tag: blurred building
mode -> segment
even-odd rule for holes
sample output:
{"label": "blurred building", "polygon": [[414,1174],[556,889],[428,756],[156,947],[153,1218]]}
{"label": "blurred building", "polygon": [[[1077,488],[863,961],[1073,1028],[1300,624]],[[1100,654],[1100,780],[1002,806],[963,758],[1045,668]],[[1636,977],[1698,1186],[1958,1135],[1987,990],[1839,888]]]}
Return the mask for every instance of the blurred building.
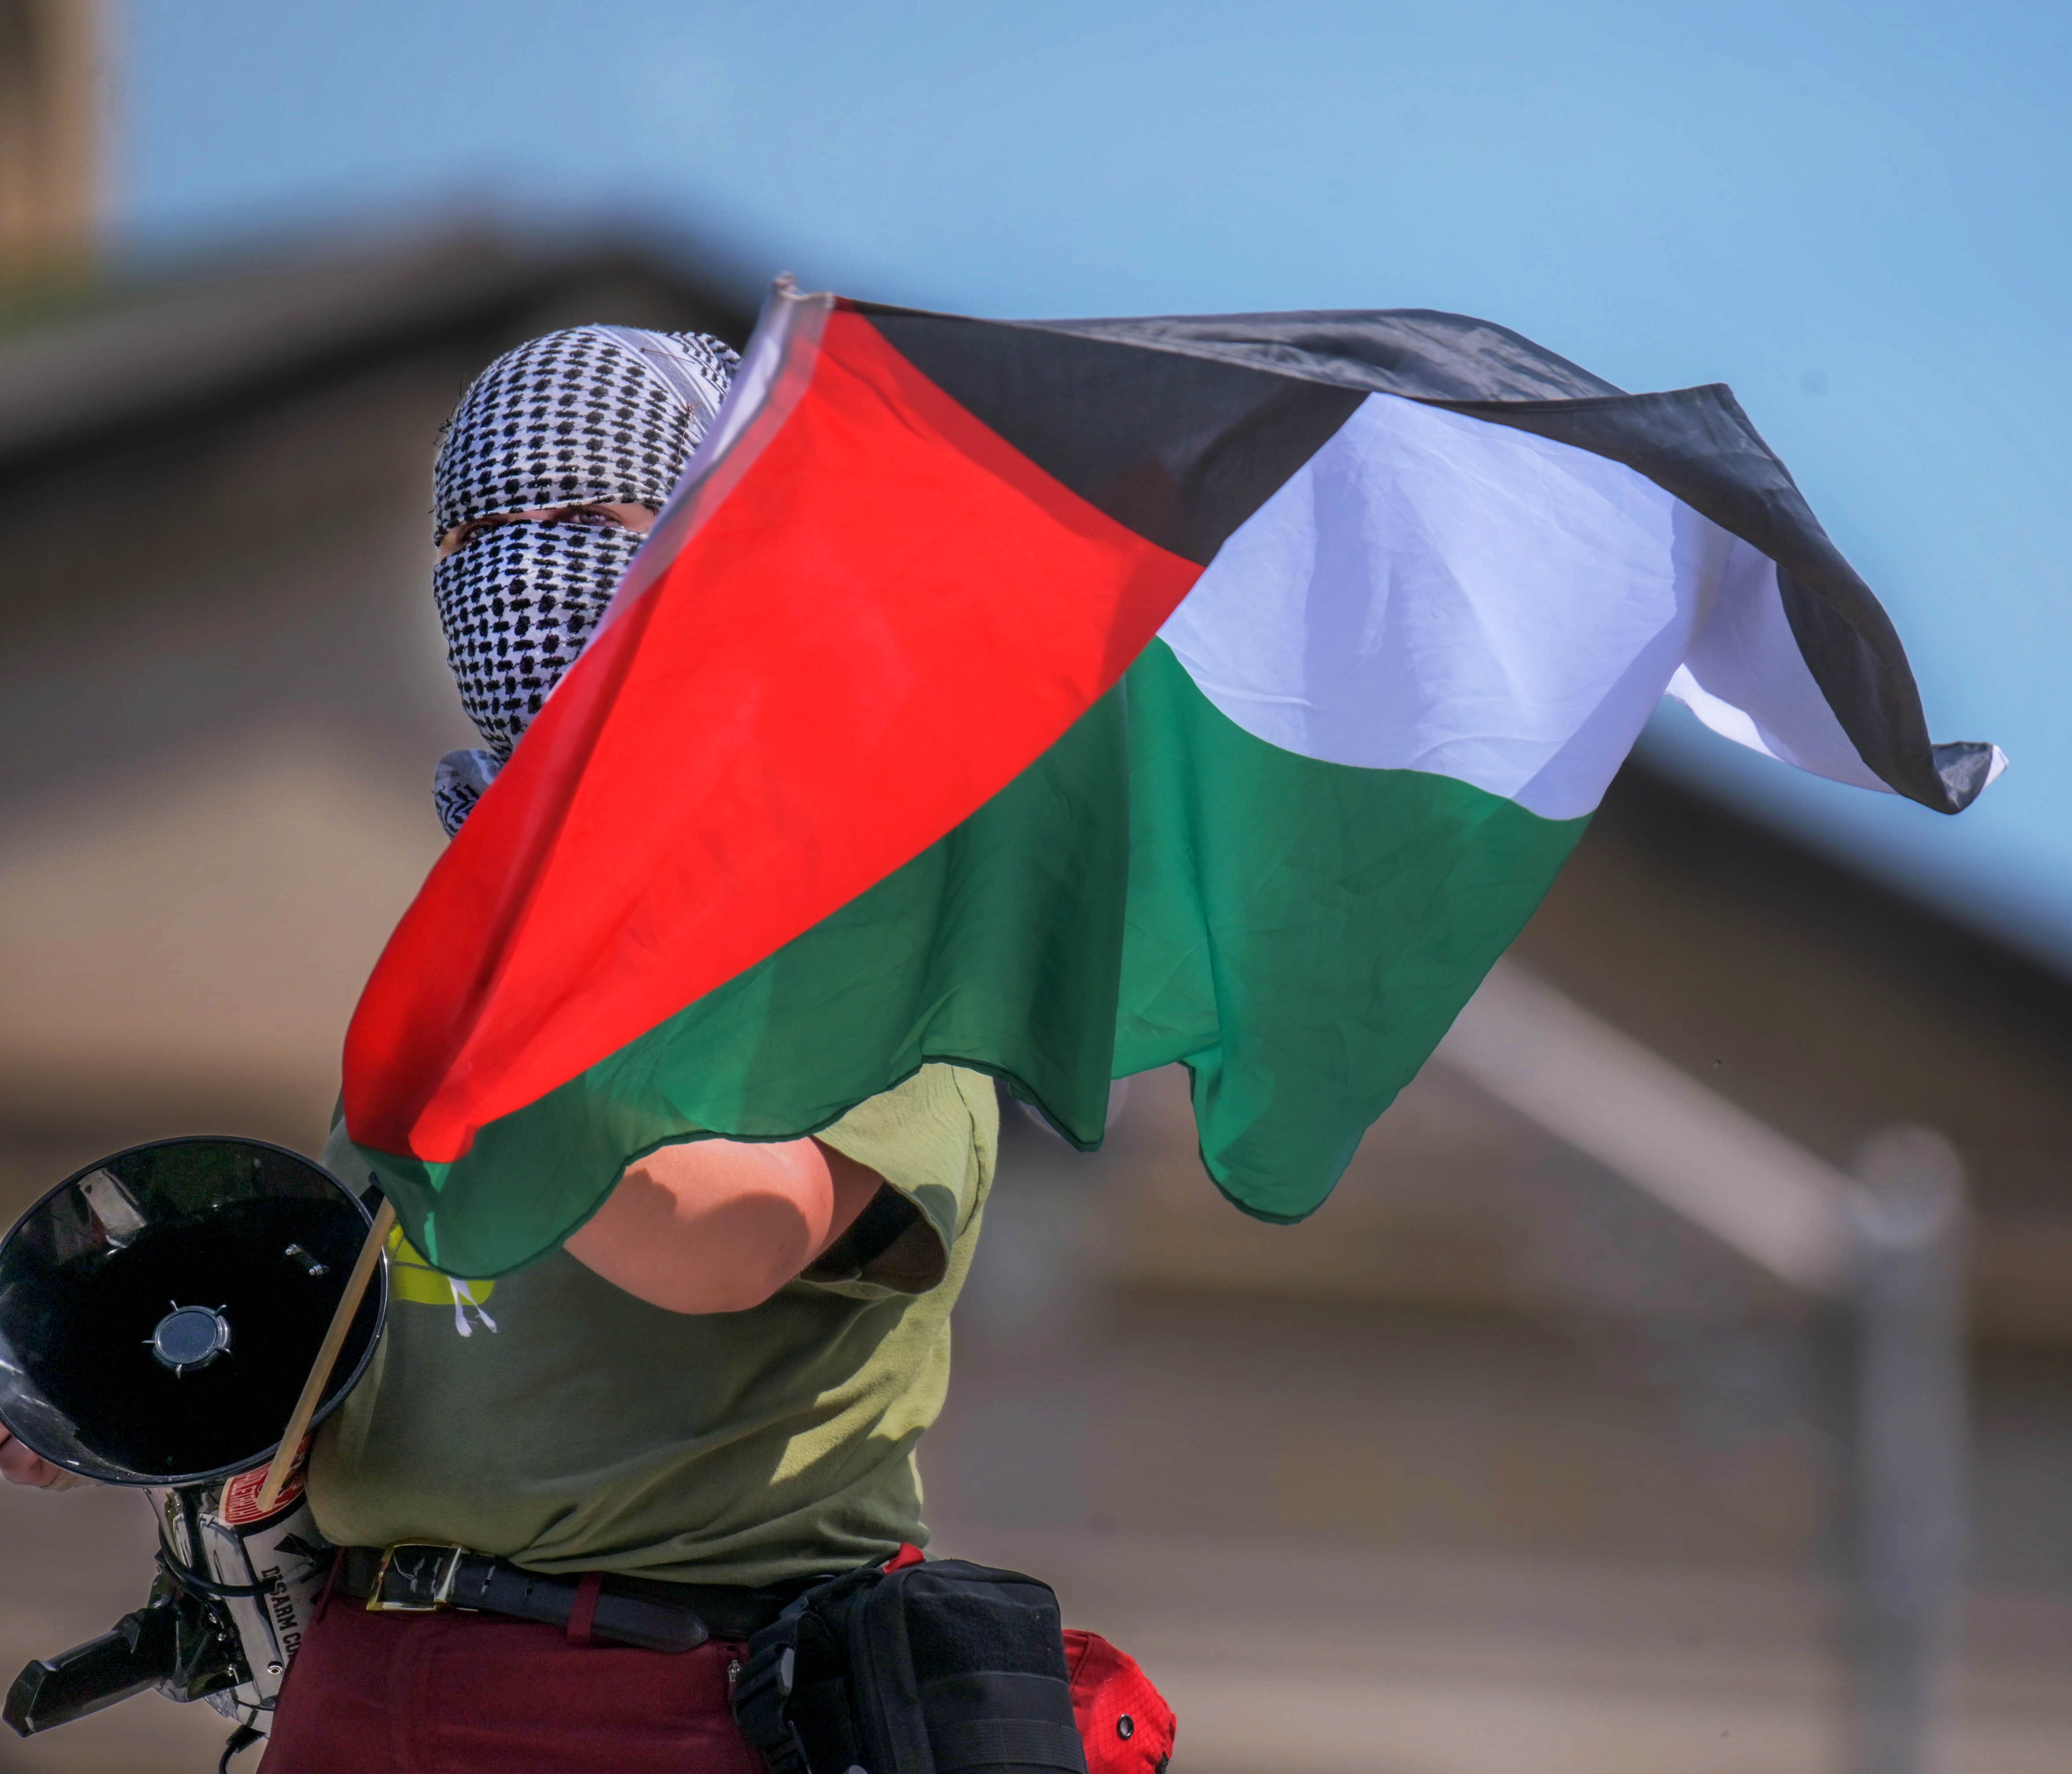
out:
{"label": "blurred building", "polygon": [[[1182,1735],[1178,1771],[1813,1770],[1834,1767],[1830,1645],[1839,1464],[1821,1311],[1486,1094],[1441,1060],[1376,1127],[1334,1201],[1301,1228],[1263,1227],[1228,1209],[1202,1177],[1178,1077],[1132,1081],[1102,1156],[1081,1159],[1030,1123],[1010,1125],[993,1228],[960,1323],[965,1345],[952,1406],[927,1457],[933,1512],[956,1547],[1050,1571],[1083,1620],[1128,1635],[1202,1724]],[[430,597],[429,474],[440,425],[471,376],[516,339],[592,318],[744,335],[750,316],[692,269],[645,251],[528,248],[491,236],[366,242],[119,290],[0,338],[0,1183],[10,1212],[88,1158],[150,1135],[221,1127],[316,1149],[335,1094],[342,1029],[372,958],[442,844],[428,793],[434,760],[472,738],[446,676]],[[1630,766],[1519,951],[1575,1000],[1832,1165],[1893,1123],[1928,1123],[1956,1143],[1973,1181],[1980,1591],[1963,1764],[2004,1774],[2057,1766],[2072,1710],[2046,1673],[2072,1639],[2072,1429],[2062,1406],[2072,1348],[2072,983],[1674,779]],[[134,1604],[146,1567],[124,1499],[0,1499],[0,1536],[18,1574],[0,1620],[0,1657],[47,1650]],[[126,1744],[142,1701],[17,1753],[20,1767],[163,1767],[162,1746]],[[64,7],[0,0],[0,80],[51,23]],[[17,136],[0,132],[0,205],[21,159]]]}

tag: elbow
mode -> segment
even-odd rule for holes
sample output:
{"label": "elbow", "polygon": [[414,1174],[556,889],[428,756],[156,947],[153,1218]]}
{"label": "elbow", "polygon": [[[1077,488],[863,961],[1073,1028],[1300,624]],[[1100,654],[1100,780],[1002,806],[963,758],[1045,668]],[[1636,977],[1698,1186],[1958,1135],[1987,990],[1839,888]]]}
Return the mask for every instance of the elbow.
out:
{"label": "elbow", "polygon": [[754,1310],[775,1296],[791,1277],[788,1275],[767,1275],[736,1271],[723,1275],[687,1275],[680,1274],[656,1275],[645,1285],[630,1285],[627,1279],[619,1279],[616,1284],[660,1309],[687,1316],[724,1315]]}
{"label": "elbow", "polygon": [[828,1169],[811,1141],[764,1146],[714,1140],[665,1148],[629,1168],[590,1221],[565,1241],[564,1249],[608,1282],[655,1308],[682,1315],[718,1315],[750,1311],[770,1300],[805,1266],[826,1238],[826,1205],[809,1186],[816,1175],[824,1196]]}
{"label": "elbow", "polygon": [[684,1316],[722,1315],[754,1310],[775,1296],[796,1274],[804,1259],[795,1263],[789,1241],[775,1240],[758,1247],[715,1250],[700,1238],[683,1234],[630,1238],[587,1227],[568,1241],[565,1248],[601,1278],[652,1307]]}

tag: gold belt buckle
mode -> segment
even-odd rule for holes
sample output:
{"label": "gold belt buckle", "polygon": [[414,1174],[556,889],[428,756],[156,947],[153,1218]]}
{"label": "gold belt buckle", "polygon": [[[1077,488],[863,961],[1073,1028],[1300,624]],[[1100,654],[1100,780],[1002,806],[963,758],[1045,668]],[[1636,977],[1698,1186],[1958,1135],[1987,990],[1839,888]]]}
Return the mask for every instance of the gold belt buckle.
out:
{"label": "gold belt buckle", "polygon": [[400,1541],[384,1548],[365,1604],[368,1612],[430,1612],[450,1608],[459,1559],[467,1549],[458,1545],[430,1542]]}

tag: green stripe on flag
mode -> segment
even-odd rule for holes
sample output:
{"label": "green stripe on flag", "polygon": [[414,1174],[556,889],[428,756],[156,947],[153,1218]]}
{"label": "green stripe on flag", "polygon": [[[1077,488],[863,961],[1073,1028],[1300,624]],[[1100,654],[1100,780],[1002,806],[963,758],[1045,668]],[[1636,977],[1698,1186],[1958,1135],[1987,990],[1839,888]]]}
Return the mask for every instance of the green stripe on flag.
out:
{"label": "green stripe on flag", "polygon": [[1316,1209],[1342,1173],[1362,1135],[1416,1074],[1482,978],[1524,925],[1582,833],[1589,816],[1552,821],[1458,779],[1420,771],[1365,769],[1306,758],[1252,737],[1213,707],[1164,642],[1154,642],[1131,670],[1133,864],[1115,1064],[1118,1077],[1178,1060],[1189,1064],[1204,1161],[1219,1187],[1245,1211],[1272,1222],[1296,1221]]}
{"label": "green stripe on flag", "polygon": [[1525,922],[1588,820],[1550,821],[1445,776],[1323,763],[1253,738],[1210,704],[1166,644],[1154,641],[1124,678],[1037,762],[956,831],[767,959],[528,1107],[483,1129],[465,1159],[432,1164],[360,1148],[397,1205],[413,1243],[443,1271],[482,1279],[504,1273],[557,1244],[590,1214],[631,1158],[701,1129],[756,1140],[808,1134],[933,1059],[951,1059],[1001,1075],[1083,1147],[1101,1137],[1108,1078],[1186,1061],[1210,1173],[1238,1205],[1268,1220],[1301,1218],[1328,1194],[1365,1129],[1416,1072],[1483,974]]}

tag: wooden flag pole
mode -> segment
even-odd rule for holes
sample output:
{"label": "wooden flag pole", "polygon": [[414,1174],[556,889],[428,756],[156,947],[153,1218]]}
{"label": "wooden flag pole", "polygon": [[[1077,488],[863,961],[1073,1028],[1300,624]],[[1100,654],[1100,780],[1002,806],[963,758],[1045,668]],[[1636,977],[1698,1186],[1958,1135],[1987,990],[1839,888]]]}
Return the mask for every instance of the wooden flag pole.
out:
{"label": "wooden flag pole", "polygon": [[260,1513],[272,1510],[287,1481],[297,1454],[329,1380],[345,1340],[396,1222],[394,1205],[384,1198],[376,1214],[278,1447],[267,1469],[256,1501]]}

